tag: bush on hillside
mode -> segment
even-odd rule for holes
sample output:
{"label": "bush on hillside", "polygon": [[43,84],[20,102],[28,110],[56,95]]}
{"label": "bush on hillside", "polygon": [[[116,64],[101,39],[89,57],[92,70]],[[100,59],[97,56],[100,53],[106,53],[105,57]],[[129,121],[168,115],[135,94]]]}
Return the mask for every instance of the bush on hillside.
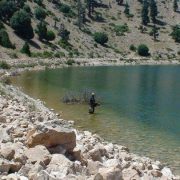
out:
{"label": "bush on hillside", "polygon": [[141,56],[149,56],[150,55],[149,52],[149,47],[148,49],[147,45],[143,44],[140,44],[138,47],[138,54]]}
{"label": "bush on hillside", "polygon": [[125,25],[115,25],[114,30],[117,36],[123,36],[125,32],[128,32],[129,30],[128,26],[126,25],[128,24],[123,24]]}
{"label": "bush on hillside", "polygon": [[29,5],[27,4],[26,3],[23,7],[23,10],[30,14],[31,13],[31,9]]}
{"label": "bush on hillside", "polygon": [[30,48],[28,43],[26,41],[21,50],[21,53],[25,54],[29,56],[31,56]]}
{"label": "bush on hillside", "polygon": [[0,68],[5,69],[10,69],[9,63],[8,65],[5,61],[0,61]]}
{"label": "bush on hillside", "polygon": [[38,20],[44,20],[46,18],[46,14],[47,15],[45,10],[41,7],[36,7],[34,12],[35,16]]}
{"label": "bush on hillside", "polygon": [[0,30],[4,28],[4,25],[0,19]]}
{"label": "bush on hillside", "polygon": [[2,0],[0,2],[0,19],[3,19],[1,20],[6,21],[10,19],[15,12],[16,10],[17,12],[17,7],[14,1]]}
{"label": "bush on hillside", "polygon": [[29,15],[26,11],[22,10],[18,10],[20,11],[15,12],[10,21],[10,24],[11,26],[19,36],[21,36],[26,39],[32,39],[34,36],[33,27],[32,29],[31,23],[31,19]]}
{"label": "bush on hillside", "polygon": [[171,34],[172,37],[175,41],[176,42],[180,43],[180,25],[177,25],[173,27],[173,32]]}
{"label": "bush on hillside", "polygon": [[9,38],[8,33],[4,30],[6,29],[1,29],[0,32],[0,45],[4,46],[2,47],[11,48],[15,48],[12,44]]}
{"label": "bush on hillside", "polygon": [[39,5],[39,6],[43,6],[43,0],[35,0],[33,1]]}
{"label": "bush on hillside", "polygon": [[47,30],[46,39],[48,41],[53,41],[55,38],[56,37],[54,32],[50,30],[48,32]]}
{"label": "bush on hillside", "polygon": [[35,31],[38,35],[40,40],[46,39],[47,31],[47,27],[45,22],[41,21],[39,24],[38,23]]}
{"label": "bush on hillside", "polygon": [[131,51],[136,51],[136,48],[132,43],[129,48]]}
{"label": "bush on hillside", "polygon": [[100,32],[96,32],[94,35],[94,40],[98,43],[102,45],[103,45],[108,42],[108,38],[107,34]]}

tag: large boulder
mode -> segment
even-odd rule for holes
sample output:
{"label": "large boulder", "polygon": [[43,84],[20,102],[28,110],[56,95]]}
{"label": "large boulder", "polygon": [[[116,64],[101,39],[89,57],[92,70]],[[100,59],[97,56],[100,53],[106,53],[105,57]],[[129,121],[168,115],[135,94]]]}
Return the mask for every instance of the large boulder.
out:
{"label": "large boulder", "polygon": [[51,156],[49,152],[46,147],[41,145],[38,145],[32,148],[27,149],[25,152],[25,154],[30,162],[33,163],[39,162],[41,161],[43,162],[47,160],[48,157],[50,162],[50,156]]}
{"label": "large boulder", "polygon": [[76,145],[76,140],[75,131],[74,133],[73,129],[60,127],[60,126],[53,127],[49,125],[41,125],[27,133],[27,145],[30,147],[34,147],[37,145],[43,145],[48,148],[55,146],[60,145],[68,151],[72,151]]}

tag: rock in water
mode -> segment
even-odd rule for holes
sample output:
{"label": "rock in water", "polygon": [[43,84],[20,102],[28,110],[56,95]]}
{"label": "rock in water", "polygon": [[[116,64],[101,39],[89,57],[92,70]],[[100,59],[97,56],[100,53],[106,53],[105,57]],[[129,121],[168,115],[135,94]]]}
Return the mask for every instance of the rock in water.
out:
{"label": "rock in water", "polygon": [[69,128],[57,127],[53,127],[49,125],[44,125],[31,130],[27,135],[27,144],[29,147],[33,147],[37,145],[43,145],[48,148],[51,147],[55,146],[60,145],[68,151],[72,151],[75,148],[76,144],[76,136],[74,130]]}

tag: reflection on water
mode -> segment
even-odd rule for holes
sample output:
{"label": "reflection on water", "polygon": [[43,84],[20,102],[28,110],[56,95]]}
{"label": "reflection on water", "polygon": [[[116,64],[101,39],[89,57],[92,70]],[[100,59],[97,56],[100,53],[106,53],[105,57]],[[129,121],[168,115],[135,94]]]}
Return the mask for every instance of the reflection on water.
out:
{"label": "reflection on water", "polygon": [[[126,67],[92,67],[70,68],[52,70],[48,70],[40,72],[28,72],[24,73],[20,76],[13,79],[13,83],[22,87],[25,92],[36,98],[39,98],[47,103],[47,106],[53,108],[57,111],[62,113],[63,118],[75,120],[77,126],[97,133],[108,140],[128,146],[133,152],[159,159],[163,162],[169,164],[176,172],[180,174],[180,111],[180,66],[130,66]],[[61,99],[66,92],[70,90],[77,91],[84,89],[84,88],[93,89],[100,95],[103,102],[101,106],[97,108],[95,115],[88,115],[88,106],[80,104],[78,105],[66,105],[61,103]]]}

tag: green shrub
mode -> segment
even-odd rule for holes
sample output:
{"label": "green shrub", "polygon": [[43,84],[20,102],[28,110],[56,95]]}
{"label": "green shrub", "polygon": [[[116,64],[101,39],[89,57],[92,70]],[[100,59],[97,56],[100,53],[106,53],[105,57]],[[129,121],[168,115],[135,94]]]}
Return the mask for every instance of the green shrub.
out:
{"label": "green shrub", "polygon": [[128,26],[126,25],[128,24],[123,24],[125,25],[115,25],[114,30],[117,36],[123,36],[125,32],[128,32],[129,30]]}
{"label": "green shrub", "polygon": [[1,19],[5,21],[9,20],[12,16],[17,10],[17,7],[15,1],[5,0],[1,0],[0,3],[0,19]]}
{"label": "green shrub", "polygon": [[46,39],[48,41],[53,41],[55,38],[56,37],[54,32],[50,30],[48,32],[47,30]]}
{"label": "green shrub", "polygon": [[180,25],[177,25],[173,27],[173,32],[171,34],[172,37],[175,41],[176,42],[180,43]]}
{"label": "green shrub", "polygon": [[0,19],[0,30],[4,28],[4,25]]}
{"label": "green shrub", "polygon": [[53,52],[51,51],[44,51],[43,54],[43,58],[52,58],[53,56]]}
{"label": "green shrub", "polygon": [[149,47],[148,49],[147,45],[143,44],[140,44],[138,47],[138,54],[141,56],[149,56]]}
{"label": "green shrub", "polygon": [[4,30],[6,29],[1,29],[0,32],[0,45],[4,46],[2,47],[10,48],[14,49],[15,48],[14,44],[13,46],[9,38],[8,33]]}
{"label": "green shrub", "polygon": [[5,69],[10,69],[10,65],[8,64],[6,64],[8,63],[4,61],[0,61],[0,68]]}
{"label": "green shrub", "polygon": [[67,60],[66,64],[68,65],[72,65],[76,62],[72,59],[68,59],[70,60]]}
{"label": "green shrub", "polygon": [[68,51],[72,50],[72,46],[69,42],[62,39],[58,42],[58,43],[61,48],[62,46],[62,48],[67,50]]}
{"label": "green shrub", "polygon": [[39,6],[43,6],[43,0],[35,0],[33,1],[39,5]]}
{"label": "green shrub", "polygon": [[29,56],[31,56],[30,48],[28,43],[26,41],[21,50],[21,53],[25,54]]}
{"label": "green shrub", "polygon": [[38,35],[40,40],[46,39],[47,31],[47,27],[45,22],[44,21],[40,21],[39,24],[38,23],[35,31]]}
{"label": "green shrub", "polygon": [[67,16],[72,18],[75,17],[75,13],[72,11],[71,7],[65,4],[61,4],[60,9],[59,10]]}
{"label": "green shrub", "polygon": [[129,48],[131,51],[136,51],[136,48],[132,43]]}
{"label": "green shrub", "polygon": [[23,8],[23,10],[30,14],[31,13],[31,9],[29,5],[27,4],[25,4]]}
{"label": "green shrub", "polygon": [[34,36],[33,27],[32,29],[31,23],[31,19],[29,15],[26,11],[22,10],[15,12],[10,21],[10,24],[12,28],[16,31],[16,33],[26,39],[32,39]]}
{"label": "green shrub", "polygon": [[107,34],[100,32],[96,32],[94,35],[94,40],[98,43],[102,45],[103,45],[108,42],[108,38]]}
{"label": "green shrub", "polygon": [[47,15],[45,10],[41,7],[36,7],[34,12],[35,16],[38,20],[44,20],[46,18],[46,14]]}
{"label": "green shrub", "polygon": [[65,53],[63,52],[56,52],[54,55],[54,57],[58,58],[65,57]]}

